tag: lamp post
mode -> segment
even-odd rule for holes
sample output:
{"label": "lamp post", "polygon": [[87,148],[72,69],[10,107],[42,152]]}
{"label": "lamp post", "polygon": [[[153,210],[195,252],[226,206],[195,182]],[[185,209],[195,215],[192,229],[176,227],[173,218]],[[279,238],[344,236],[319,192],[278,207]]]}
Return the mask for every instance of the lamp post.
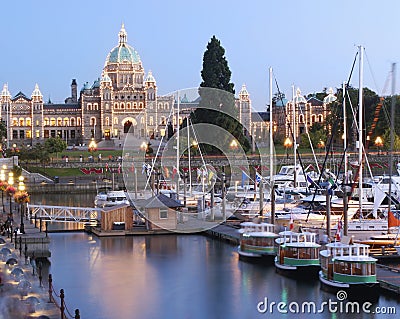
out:
{"label": "lamp post", "polygon": [[91,157],[93,161],[93,154],[96,150],[97,149],[97,145],[93,137],[91,140],[91,141],[88,146],[88,149],[91,154]]}
{"label": "lamp post", "polygon": [[[23,235],[25,233],[24,229],[23,212],[23,202],[21,199],[19,207],[20,219],[20,231]],[[20,176],[19,177],[18,191],[21,193],[22,193],[25,191],[24,178],[22,175]]]}
{"label": "lamp post", "polygon": [[284,142],[284,146],[286,150],[286,157],[288,160],[289,156],[288,149],[292,147],[292,142],[289,137],[287,137]]}
{"label": "lamp post", "polygon": [[3,212],[5,212],[4,199],[4,192],[7,186],[5,175],[5,171],[7,168],[7,166],[6,165],[2,165],[2,169],[0,171],[0,179],[2,195],[2,206]]}
{"label": "lamp post", "polygon": [[377,137],[376,138],[374,143],[378,148],[378,153],[381,154],[381,148],[383,145],[383,139],[379,136]]}
{"label": "lamp post", "polygon": [[232,150],[234,151],[238,149],[238,144],[236,140],[237,139],[233,139],[230,144],[231,151]]}
{"label": "lamp post", "polygon": [[148,147],[148,145],[144,140],[141,144],[140,148],[145,154],[146,155]]}
{"label": "lamp post", "polygon": [[324,141],[320,140],[317,145],[317,146],[320,150],[321,153],[322,151],[322,150],[325,146],[325,145]]}
{"label": "lamp post", "polygon": [[15,189],[13,188],[14,180],[14,176],[13,172],[10,171],[8,174],[8,184],[9,206],[9,211],[11,219],[12,217],[12,201],[11,201],[13,193],[15,192]]}

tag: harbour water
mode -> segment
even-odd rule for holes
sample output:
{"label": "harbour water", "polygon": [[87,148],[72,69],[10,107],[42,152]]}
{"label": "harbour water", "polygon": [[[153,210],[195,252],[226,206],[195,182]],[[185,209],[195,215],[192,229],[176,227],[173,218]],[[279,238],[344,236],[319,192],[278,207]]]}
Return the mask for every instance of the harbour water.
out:
{"label": "harbour water", "polygon": [[[236,247],[202,235],[169,235],[98,238],[82,232],[73,233],[50,233],[51,245],[50,272],[53,276],[53,284],[56,289],[64,289],[67,307],[72,314],[74,309],[79,308],[82,318],[102,319],[115,318],[139,318],[143,319],[176,318],[222,318],[305,318],[311,315],[317,318],[387,318],[400,311],[400,303],[398,298],[381,295],[377,304],[367,306],[363,311],[361,302],[357,313],[356,308],[348,307],[347,301],[338,299],[336,295],[322,291],[317,278],[290,279],[277,274],[273,266],[255,265],[239,261],[236,252]],[[52,199],[46,196],[46,200],[50,203]]]}

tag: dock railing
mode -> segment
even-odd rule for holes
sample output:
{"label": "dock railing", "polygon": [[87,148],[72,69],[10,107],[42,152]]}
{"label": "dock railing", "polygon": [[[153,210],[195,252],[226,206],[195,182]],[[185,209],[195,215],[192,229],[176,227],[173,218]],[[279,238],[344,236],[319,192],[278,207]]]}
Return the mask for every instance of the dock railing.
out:
{"label": "dock railing", "polygon": [[48,288],[49,298],[49,302],[51,302],[55,304],[60,310],[60,318],[63,319],[80,319],[80,313],[79,309],[75,309],[74,314],[73,316],[67,307],[65,301],[65,296],[64,289],[60,289],[60,293],[58,295],[56,292],[53,285],[52,275],[50,273],[49,275],[48,282],[49,286]]}

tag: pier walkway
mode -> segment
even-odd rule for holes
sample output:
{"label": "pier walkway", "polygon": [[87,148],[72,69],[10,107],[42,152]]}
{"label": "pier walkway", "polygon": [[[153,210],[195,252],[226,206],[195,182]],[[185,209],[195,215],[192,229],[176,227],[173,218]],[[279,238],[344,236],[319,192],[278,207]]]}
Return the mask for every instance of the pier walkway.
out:
{"label": "pier walkway", "polygon": [[377,266],[377,279],[380,284],[381,289],[391,292],[399,296],[400,292],[400,269],[379,264]]}
{"label": "pier walkway", "polygon": [[34,218],[39,218],[43,220],[63,222],[96,222],[100,221],[100,214],[101,210],[100,208],[84,207],[53,206],[49,205],[33,205],[27,204],[28,211],[28,215]]}

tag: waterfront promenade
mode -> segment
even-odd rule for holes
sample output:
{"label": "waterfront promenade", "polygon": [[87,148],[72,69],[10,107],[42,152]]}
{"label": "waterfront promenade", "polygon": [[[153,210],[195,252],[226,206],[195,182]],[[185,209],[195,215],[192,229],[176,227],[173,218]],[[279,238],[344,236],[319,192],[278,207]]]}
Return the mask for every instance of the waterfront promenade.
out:
{"label": "waterfront promenade", "polygon": [[[19,234],[11,236],[4,235],[0,236],[0,276],[1,280],[0,293],[0,318],[15,318],[28,319],[39,318],[43,319],[47,318],[51,319],[60,318],[61,314],[60,306],[62,301],[58,302],[54,295],[60,293],[57,291],[53,291],[53,285],[49,284],[52,289],[49,289],[48,261],[44,258],[36,258],[34,251],[38,255],[38,251],[34,249],[35,244],[31,245],[34,250],[31,249],[29,254],[26,249],[22,249],[21,238],[31,243],[43,239],[47,239],[46,234],[38,229],[29,221],[25,221],[24,226],[25,234]],[[14,230],[18,225],[21,217],[15,209],[13,226]],[[65,316],[65,318],[74,318],[71,316]]]}

